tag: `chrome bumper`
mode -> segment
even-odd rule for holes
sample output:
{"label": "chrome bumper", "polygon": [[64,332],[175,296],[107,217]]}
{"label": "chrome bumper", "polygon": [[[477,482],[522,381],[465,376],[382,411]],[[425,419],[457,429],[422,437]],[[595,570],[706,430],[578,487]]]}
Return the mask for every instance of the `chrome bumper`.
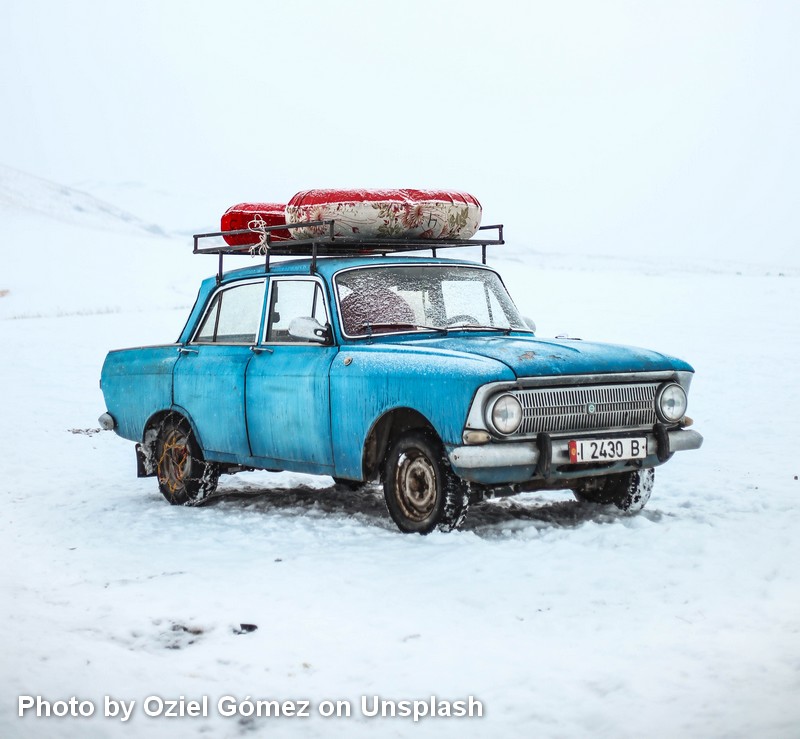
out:
{"label": "chrome bumper", "polygon": [[[540,461],[540,450],[535,440],[526,441],[493,443],[473,446],[457,446],[448,452],[449,461],[457,474],[466,479],[481,482],[490,482],[486,474],[478,474],[482,471],[499,482],[504,475],[499,476],[490,473],[504,469],[509,471],[507,482],[519,482],[533,476]],[[655,466],[666,460],[673,452],[697,449],[702,445],[703,439],[702,435],[696,431],[688,429],[667,431],[668,448],[658,450],[659,440],[654,432],[646,432],[641,435],[647,437],[648,449],[652,451],[643,462],[644,466]],[[569,461],[568,438],[551,439],[551,456],[548,466],[566,465]]]}

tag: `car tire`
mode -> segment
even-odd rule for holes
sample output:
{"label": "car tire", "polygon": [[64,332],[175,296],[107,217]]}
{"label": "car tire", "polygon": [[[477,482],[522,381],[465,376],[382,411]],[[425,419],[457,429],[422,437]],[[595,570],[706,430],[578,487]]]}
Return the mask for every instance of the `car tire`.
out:
{"label": "car tire", "polygon": [[156,474],[160,492],[171,505],[192,505],[204,499],[213,493],[218,485],[219,469],[216,464],[206,462],[188,422],[180,416],[173,414],[166,417],[158,429],[155,444]]}
{"label": "car tire", "polygon": [[595,477],[580,481],[572,493],[578,501],[609,505],[613,505],[626,513],[636,513],[642,510],[650,498],[654,482],[654,468],[646,468],[627,473]]}
{"label": "car tire", "polygon": [[443,447],[432,432],[412,431],[402,435],[392,445],[387,456],[384,474],[384,493],[387,507],[391,517],[402,532],[427,534],[437,528],[446,532],[456,528],[463,522],[469,503],[469,485],[454,474],[447,460]]}

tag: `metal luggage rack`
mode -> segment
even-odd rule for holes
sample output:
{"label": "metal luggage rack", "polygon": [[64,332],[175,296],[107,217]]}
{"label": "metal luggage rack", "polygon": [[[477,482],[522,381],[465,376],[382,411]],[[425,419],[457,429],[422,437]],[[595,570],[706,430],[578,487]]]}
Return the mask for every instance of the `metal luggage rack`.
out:
{"label": "metal luggage rack", "polygon": [[[269,271],[270,256],[311,256],[311,272],[316,271],[317,257],[382,255],[414,251],[430,250],[435,258],[438,249],[477,246],[481,247],[482,263],[486,265],[486,246],[504,244],[502,224],[479,226],[479,231],[496,230],[496,239],[444,239],[440,240],[422,239],[354,239],[334,236],[334,220],[315,221],[260,227],[256,230],[244,229],[197,234],[193,236],[193,254],[218,254],[219,260],[217,280],[220,281],[223,274],[223,258],[227,255],[263,255],[265,259],[265,271]],[[203,239],[219,239],[225,236],[236,236],[245,234],[262,236],[261,242],[254,245],[233,246],[226,244],[200,245]],[[321,234],[310,238],[284,240],[272,242],[270,236],[271,232],[298,229],[320,228]]]}

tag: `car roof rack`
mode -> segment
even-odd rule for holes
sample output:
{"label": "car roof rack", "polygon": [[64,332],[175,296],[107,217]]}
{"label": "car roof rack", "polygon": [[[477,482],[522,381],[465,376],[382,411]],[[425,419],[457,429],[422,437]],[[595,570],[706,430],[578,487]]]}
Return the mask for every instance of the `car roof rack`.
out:
{"label": "car roof rack", "polygon": [[[335,236],[335,220],[322,220],[274,226],[261,226],[257,230],[243,229],[197,234],[193,235],[193,254],[213,254],[219,257],[217,281],[221,281],[223,273],[223,258],[227,255],[265,255],[265,271],[269,272],[270,256],[311,256],[311,273],[315,272],[318,257],[383,255],[405,252],[430,250],[435,258],[439,249],[458,247],[481,246],[482,263],[486,265],[486,246],[504,244],[502,224],[480,226],[479,231],[496,231],[496,237],[491,239],[472,238],[468,239],[354,239]],[[218,243],[207,245],[200,242],[227,236],[238,236],[246,234],[260,236],[260,242],[253,245],[232,246]],[[271,232],[284,231],[297,228],[318,230],[320,234],[309,238],[271,241]]]}

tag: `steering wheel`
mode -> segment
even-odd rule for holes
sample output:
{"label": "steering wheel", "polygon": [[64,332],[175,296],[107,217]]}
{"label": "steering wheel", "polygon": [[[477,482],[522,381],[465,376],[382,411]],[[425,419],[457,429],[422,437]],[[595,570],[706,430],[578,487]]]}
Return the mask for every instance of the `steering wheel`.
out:
{"label": "steering wheel", "polygon": [[479,323],[477,318],[468,314],[458,314],[446,320],[445,325],[448,326],[452,326],[457,324],[476,325]]}

